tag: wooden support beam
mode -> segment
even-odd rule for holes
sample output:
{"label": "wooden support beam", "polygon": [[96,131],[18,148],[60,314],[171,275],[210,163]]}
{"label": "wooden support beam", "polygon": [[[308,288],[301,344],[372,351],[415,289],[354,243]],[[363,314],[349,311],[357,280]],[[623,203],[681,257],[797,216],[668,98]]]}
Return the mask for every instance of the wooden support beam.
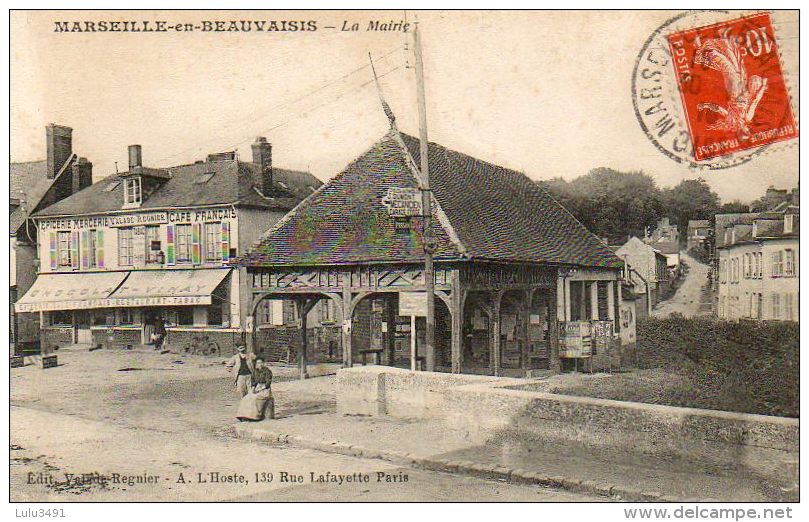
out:
{"label": "wooden support beam", "polygon": [[492,318],[491,322],[493,331],[492,354],[492,373],[495,377],[500,375],[501,358],[500,347],[500,314],[502,295],[503,295],[502,291],[497,291],[495,297],[492,312]]}
{"label": "wooden support beam", "polygon": [[463,315],[465,298],[464,292],[460,287],[460,282],[457,269],[452,275],[453,289],[450,297],[451,301],[450,311],[451,315],[451,369],[452,373],[461,373],[463,361],[462,345],[462,328],[464,319]]}
{"label": "wooden support beam", "polygon": [[591,316],[591,320],[599,320],[598,293],[598,281],[593,281],[589,283],[590,287]]}
{"label": "wooden support beam", "polygon": [[387,325],[386,346],[386,362],[388,366],[395,366],[395,346],[396,318],[397,312],[394,298],[394,294],[387,294],[385,299],[386,307],[386,321]]}
{"label": "wooden support beam", "polygon": [[[558,315],[559,307],[557,307],[557,303],[560,297],[558,292],[549,292],[549,304],[548,308],[549,318],[549,344],[548,348],[549,354],[549,369],[553,372],[561,372],[561,364],[559,356],[559,321],[561,320]],[[564,291],[561,296],[564,297]]]}
{"label": "wooden support beam", "polygon": [[343,272],[343,287],[342,312],[343,324],[341,329],[343,353],[343,367],[348,368],[353,366],[352,343],[352,335],[351,331],[353,311],[352,302],[352,293],[350,287],[350,280],[351,276],[350,272]]}

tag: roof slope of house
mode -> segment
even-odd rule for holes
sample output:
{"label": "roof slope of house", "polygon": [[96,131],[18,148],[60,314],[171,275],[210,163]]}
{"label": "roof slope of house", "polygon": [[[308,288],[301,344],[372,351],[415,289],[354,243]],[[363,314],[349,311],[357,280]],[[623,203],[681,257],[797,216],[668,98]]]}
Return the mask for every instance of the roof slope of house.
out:
{"label": "roof slope of house", "polygon": [[62,167],[55,177],[50,180],[47,176],[47,164],[46,160],[28,162],[10,163],[10,197],[20,200],[20,206],[12,211],[10,215],[10,234],[16,233],[28,217],[30,212],[34,211],[60,176],[69,168],[76,156],[72,155]]}
{"label": "roof slope of house", "polygon": [[[614,253],[526,175],[429,143],[430,178],[433,195],[433,235],[437,240],[436,261],[469,259],[503,262],[553,263],[597,267],[620,267],[623,263]],[[419,140],[392,130],[379,142],[280,221],[237,262],[249,265],[324,265],[381,262],[410,262],[423,260],[424,254],[420,233],[397,233],[395,221],[381,201],[390,187],[418,188]]]}
{"label": "roof slope of house", "polygon": [[[244,163],[237,160],[202,162],[160,170],[169,172],[172,177],[163,181],[156,190],[143,201],[140,209],[204,206],[230,204],[288,210],[323,184],[310,173],[273,168],[274,192],[271,197],[265,198],[254,189],[252,183],[255,166],[251,163]],[[121,210],[124,204],[122,178],[126,173],[108,177],[35,214],[39,216],[46,216],[92,214]]]}

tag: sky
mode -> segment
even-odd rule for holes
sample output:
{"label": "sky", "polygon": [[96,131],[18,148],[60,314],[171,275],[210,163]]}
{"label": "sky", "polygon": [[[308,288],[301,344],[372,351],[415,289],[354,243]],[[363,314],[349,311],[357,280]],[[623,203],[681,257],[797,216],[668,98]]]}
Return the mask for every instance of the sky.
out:
{"label": "sky", "polygon": [[[384,135],[388,127],[368,65],[368,52],[372,53],[383,91],[403,132],[419,135],[411,34],[395,31],[366,31],[369,22],[419,21],[422,32],[429,140],[479,158],[524,172],[533,179],[574,178],[600,166],[652,175],[660,187],[673,186],[685,179],[703,177],[724,201],[758,199],[770,185],[788,189],[798,184],[798,140],[743,165],[719,170],[693,170],[664,156],[644,135],[634,113],[631,94],[632,68],[645,39],[672,14],[658,11],[562,12],[293,12],[245,11],[237,12],[15,11],[11,13],[11,161],[45,159],[45,126],[51,122],[73,127],[74,151],[92,161],[96,180],[126,168],[128,144],[141,144],[145,166],[164,167],[192,162],[214,152],[237,150],[241,158],[250,161],[250,142],[263,135],[272,143],[275,166],[309,171],[325,182]],[[218,20],[314,20],[319,30],[302,32],[64,33],[54,31],[56,21],[105,21],[194,22]],[[783,21],[777,35],[785,71],[797,71],[798,38],[790,33],[796,13],[775,13],[774,18]],[[360,31],[341,31],[343,23],[359,23]],[[797,89],[797,74],[789,78],[790,88]]]}

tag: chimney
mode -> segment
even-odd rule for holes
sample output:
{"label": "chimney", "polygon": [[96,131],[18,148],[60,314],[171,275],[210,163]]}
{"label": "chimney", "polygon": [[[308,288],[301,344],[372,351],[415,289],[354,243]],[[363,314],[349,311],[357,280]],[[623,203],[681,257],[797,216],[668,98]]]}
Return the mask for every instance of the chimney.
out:
{"label": "chimney", "polygon": [[253,162],[257,171],[257,178],[254,183],[263,195],[270,196],[273,191],[272,149],[272,145],[268,143],[265,137],[257,137],[255,143],[252,144],[252,148]]}
{"label": "chimney", "polygon": [[72,166],[72,190],[71,195],[91,185],[92,183],[92,170],[93,164],[83,157],[80,157]]}
{"label": "chimney", "polygon": [[130,145],[128,148],[128,153],[129,161],[128,159],[130,173],[141,170],[142,164],[142,149],[141,145]]}
{"label": "chimney", "polygon": [[54,179],[59,172],[72,155],[72,128],[54,124],[50,124],[46,126],[47,163],[47,179]]}

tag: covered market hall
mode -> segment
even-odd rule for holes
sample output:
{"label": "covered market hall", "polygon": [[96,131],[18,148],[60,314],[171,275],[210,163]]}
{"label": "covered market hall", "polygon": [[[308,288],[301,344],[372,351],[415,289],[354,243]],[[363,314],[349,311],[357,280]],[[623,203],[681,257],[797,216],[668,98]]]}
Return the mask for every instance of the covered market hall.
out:
{"label": "covered market hall", "polygon": [[261,355],[265,344],[256,316],[265,300],[286,299],[295,302],[300,330],[297,359],[304,377],[307,363],[319,358],[311,349],[311,336],[320,335],[308,318],[317,306],[332,310],[337,342],[329,345],[329,355],[341,358],[343,366],[370,363],[445,372],[524,376],[536,371],[610,364],[620,350],[622,261],[537,184],[523,174],[429,143],[428,154],[432,194],[431,225],[435,294],[435,353],[428,365],[424,344],[425,299],[423,217],[404,217],[396,209],[406,194],[419,193],[419,140],[392,128],[382,139],[283,218],[234,263],[246,268],[250,283],[252,324],[247,334],[249,348]]}

